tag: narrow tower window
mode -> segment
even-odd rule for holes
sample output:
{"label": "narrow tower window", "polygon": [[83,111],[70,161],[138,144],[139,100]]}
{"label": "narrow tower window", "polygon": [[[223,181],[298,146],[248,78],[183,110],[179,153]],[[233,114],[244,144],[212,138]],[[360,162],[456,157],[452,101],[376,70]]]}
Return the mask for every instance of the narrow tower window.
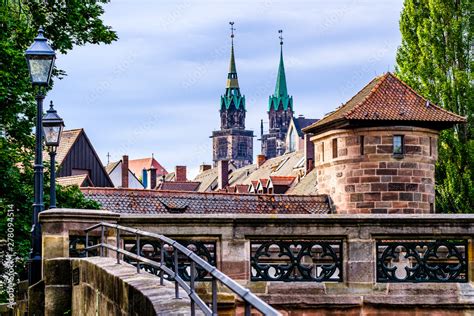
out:
{"label": "narrow tower window", "polygon": [[362,134],[359,138],[360,148],[360,155],[364,155],[364,137]]}
{"label": "narrow tower window", "polygon": [[334,138],[332,141],[332,154],[333,158],[337,158],[338,156],[338,149],[337,138]]}
{"label": "narrow tower window", "polygon": [[393,138],[393,154],[399,156],[404,154],[404,139],[403,135],[394,135]]}
{"label": "narrow tower window", "polygon": [[432,137],[429,137],[429,155],[431,158],[432,154]]}

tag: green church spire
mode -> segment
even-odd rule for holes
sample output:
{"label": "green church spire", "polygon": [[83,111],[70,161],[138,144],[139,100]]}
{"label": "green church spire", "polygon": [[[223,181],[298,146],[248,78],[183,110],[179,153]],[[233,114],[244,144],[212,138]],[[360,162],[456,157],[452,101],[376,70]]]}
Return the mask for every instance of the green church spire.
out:
{"label": "green church spire", "polygon": [[269,111],[273,107],[275,111],[279,108],[280,104],[282,105],[284,110],[287,110],[289,106],[292,111],[293,109],[293,101],[292,96],[288,95],[285,72],[282,47],[283,47],[283,41],[282,30],[279,30],[280,48],[280,59],[275,91],[273,95],[269,97]]}
{"label": "green church spire", "polygon": [[[280,35],[280,48],[281,46],[280,53],[280,59],[279,66],[275,91],[274,95],[277,96],[281,97],[286,96],[288,95],[287,90],[286,78],[285,73],[283,58],[282,45],[283,47],[283,37]],[[282,31],[280,29],[280,34],[281,34]]]}
{"label": "green church spire", "polygon": [[245,96],[242,96],[240,92],[236,67],[234,49],[234,45],[233,41],[234,37],[234,32],[235,28],[233,26],[235,22],[228,22],[231,26],[231,51],[229,69],[226,85],[226,90],[225,95],[221,96],[221,108],[229,109],[232,104],[234,105],[236,109],[241,108],[245,110]]}

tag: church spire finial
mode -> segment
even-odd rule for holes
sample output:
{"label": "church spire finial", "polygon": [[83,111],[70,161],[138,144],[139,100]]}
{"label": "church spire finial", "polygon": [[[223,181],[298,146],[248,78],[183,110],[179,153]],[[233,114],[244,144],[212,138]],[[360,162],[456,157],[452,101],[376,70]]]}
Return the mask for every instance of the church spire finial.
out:
{"label": "church spire finial", "polygon": [[231,33],[231,52],[229,70],[227,83],[226,88],[231,88],[238,89],[239,87],[237,76],[237,72],[236,67],[234,53],[234,46],[233,42],[234,36],[234,30],[235,30],[234,26],[234,22],[231,21],[230,23],[229,21]]}
{"label": "church spire finial", "polygon": [[232,46],[233,44],[234,32],[235,28],[233,27],[234,23],[233,21],[232,21],[228,23],[232,26],[230,28],[231,32],[231,36]]}
{"label": "church spire finial", "polygon": [[283,35],[282,37],[283,30],[278,30],[280,42],[281,49],[280,54],[280,59],[276,85],[275,90],[275,96],[277,97],[288,96],[287,89],[285,71],[284,66],[282,50],[283,42]]}

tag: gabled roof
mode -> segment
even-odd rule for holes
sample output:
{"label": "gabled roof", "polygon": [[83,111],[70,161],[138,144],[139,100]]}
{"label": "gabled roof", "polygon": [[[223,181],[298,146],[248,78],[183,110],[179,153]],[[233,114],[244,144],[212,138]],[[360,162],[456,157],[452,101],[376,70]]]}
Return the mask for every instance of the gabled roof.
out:
{"label": "gabled roof", "polygon": [[454,124],[466,122],[465,118],[433,104],[415,91],[405,83],[389,72],[382,76],[375,78],[346,103],[334,111],[317,122],[308,127],[303,129],[304,132],[319,132],[334,127],[349,126],[351,122],[362,122],[374,124],[379,124],[383,122],[414,125],[418,124],[435,123],[439,124],[430,124],[430,128],[439,129],[446,128]]}
{"label": "gabled roof", "polygon": [[257,169],[239,183],[246,184],[251,184],[252,179],[253,180],[267,179],[271,176],[298,176],[301,172],[302,168],[298,168],[298,163],[304,156],[303,150],[291,152],[277,157],[275,157],[267,160]]}
{"label": "gabled roof", "polygon": [[105,167],[106,173],[110,175],[117,166],[120,165],[121,161],[121,160],[115,162],[111,162]]}
{"label": "gabled roof", "polygon": [[149,170],[152,165],[157,171],[157,176],[159,177],[168,173],[165,168],[152,157],[148,157],[150,158],[145,158],[129,160],[129,169],[139,178],[142,174],[143,169]]}
{"label": "gabled roof", "polygon": [[255,194],[247,194],[195,192],[158,191],[154,190],[110,188],[81,188],[85,196],[100,203],[103,209],[122,214],[153,214],[180,213],[207,214],[326,214],[330,212],[330,208],[327,195],[303,196]]}
{"label": "gabled roof", "polygon": [[248,193],[249,191],[249,186],[247,185],[241,184],[237,184],[236,186],[235,184],[236,192],[237,193]]}
{"label": "gabled roof", "polygon": [[158,185],[157,190],[174,191],[188,191],[192,192],[197,190],[200,184],[200,182],[183,181],[166,181],[164,182],[160,182]]}
{"label": "gabled roof", "polygon": [[304,134],[302,130],[306,127],[311,125],[318,121],[318,119],[309,119],[304,117],[300,117],[296,118],[293,117],[291,120],[293,123],[297,132],[300,137],[303,137]]}
{"label": "gabled roof", "polygon": [[88,174],[80,174],[82,175],[77,175],[64,177],[60,177],[56,179],[56,183],[62,186],[71,186],[75,185],[79,187],[93,187],[94,185]]}
{"label": "gabled roof", "polygon": [[273,186],[291,186],[291,184],[295,181],[296,177],[292,176],[270,176],[270,181]]}
{"label": "gabled roof", "polygon": [[312,171],[307,174],[297,183],[289,189],[286,193],[287,194],[298,195],[314,195],[318,194],[317,179],[317,169],[313,169]]}
{"label": "gabled roof", "polygon": [[[81,127],[80,129],[65,130],[61,133],[59,145],[57,149],[56,156],[56,163],[60,166],[72,148],[79,136],[83,131]],[[43,161],[49,161],[49,157],[48,153],[45,149],[43,152]]]}

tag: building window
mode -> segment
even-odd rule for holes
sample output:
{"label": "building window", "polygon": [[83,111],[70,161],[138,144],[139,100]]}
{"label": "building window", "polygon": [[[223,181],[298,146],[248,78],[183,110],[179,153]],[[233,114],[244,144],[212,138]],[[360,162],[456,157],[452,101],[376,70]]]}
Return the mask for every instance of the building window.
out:
{"label": "building window", "polygon": [[247,156],[247,146],[246,142],[239,142],[238,145],[238,157],[239,157],[243,158]]}
{"label": "building window", "polygon": [[324,151],[325,151],[324,146],[324,142],[322,142],[321,145],[321,156],[323,163],[325,159],[323,158],[325,158]]}
{"label": "building window", "polygon": [[332,154],[333,158],[337,158],[338,156],[338,149],[337,138],[336,138],[332,140]]}
{"label": "building window", "polygon": [[364,155],[364,136],[361,135],[359,138],[360,148],[360,155]]}
{"label": "building window", "polygon": [[224,138],[219,138],[218,141],[218,157],[221,158],[226,158],[227,156],[227,140]]}
{"label": "building window", "polygon": [[394,135],[393,138],[393,155],[399,156],[404,154],[404,139],[403,135]]}
{"label": "building window", "polygon": [[429,137],[429,156],[432,156],[432,137]]}
{"label": "building window", "polygon": [[295,129],[291,128],[289,136],[289,152],[294,152],[295,150],[295,135],[294,130]]}

